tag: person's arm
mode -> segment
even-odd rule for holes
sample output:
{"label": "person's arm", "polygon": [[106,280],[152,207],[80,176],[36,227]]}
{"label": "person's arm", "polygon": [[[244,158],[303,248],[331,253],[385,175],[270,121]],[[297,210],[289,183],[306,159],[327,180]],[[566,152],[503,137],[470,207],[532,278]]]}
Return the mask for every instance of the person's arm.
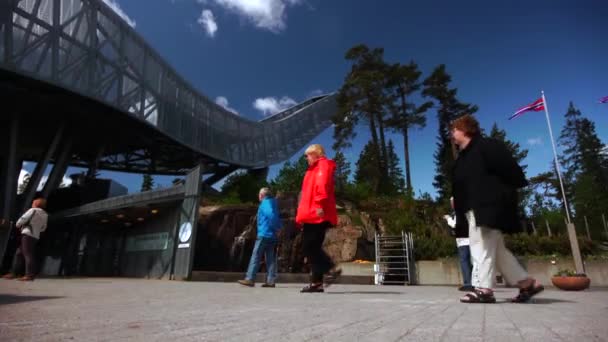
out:
{"label": "person's arm", "polygon": [[40,232],[44,232],[47,228],[48,221],[48,217],[49,216],[43,218],[43,220],[42,225],[40,229]]}
{"label": "person's arm", "polygon": [[327,163],[320,163],[317,172],[313,177],[316,177],[315,182],[315,186],[313,196],[313,200],[319,216],[324,216],[323,208],[325,207],[325,203],[329,197],[329,177],[334,176],[330,172],[331,169]]}
{"label": "person's arm", "polygon": [[34,209],[32,208],[29,209],[29,210],[20,217],[16,223],[16,227],[20,229],[24,225],[30,222],[31,219],[34,213]]}

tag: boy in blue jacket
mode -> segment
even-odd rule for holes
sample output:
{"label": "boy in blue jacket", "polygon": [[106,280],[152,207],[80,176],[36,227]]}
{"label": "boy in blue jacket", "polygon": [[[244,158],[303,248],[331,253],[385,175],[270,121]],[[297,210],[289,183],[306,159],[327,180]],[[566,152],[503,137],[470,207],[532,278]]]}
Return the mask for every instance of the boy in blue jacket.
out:
{"label": "boy in blue jacket", "polygon": [[256,275],[259,269],[261,260],[263,255],[265,256],[267,272],[267,280],[261,287],[275,287],[275,282],[277,275],[277,270],[276,255],[275,251],[278,239],[278,232],[281,228],[280,215],[276,199],[273,197],[269,188],[261,188],[259,194],[260,204],[257,215],[257,237],[252,254],[245,279],[237,282],[245,286],[254,287]]}

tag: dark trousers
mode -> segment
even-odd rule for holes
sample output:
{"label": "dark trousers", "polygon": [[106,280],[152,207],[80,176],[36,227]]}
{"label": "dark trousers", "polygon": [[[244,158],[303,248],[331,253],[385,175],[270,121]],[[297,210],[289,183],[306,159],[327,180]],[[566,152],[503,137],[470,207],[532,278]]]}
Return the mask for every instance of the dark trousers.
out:
{"label": "dark trousers", "polygon": [[311,283],[323,283],[323,275],[328,272],[334,267],[334,263],[322,248],[323,242],[325,237],[326,231],[330,226],[329,222],[323,222],[319,224],[304,224],[302,241],[303,253],[307,260],[307,261],[311,268]]}
{"label": "dark trousers", "polygon": [[36,264],[35,251],[36,245],[38,240],[30,236],[26,235],[22,235],[20,244],[15,254],[12,267],[12,274],[20,274],[23,269],[23,263],[25,263],[25,275],[32,277],[35,275],[37,265]]}
{"label": "dark trousers", "polygon": [[472,266],[471,258],[470,249],[468,245],[458,247],[458,252],[460,263],[463,280],[463,286],[471,286]]}

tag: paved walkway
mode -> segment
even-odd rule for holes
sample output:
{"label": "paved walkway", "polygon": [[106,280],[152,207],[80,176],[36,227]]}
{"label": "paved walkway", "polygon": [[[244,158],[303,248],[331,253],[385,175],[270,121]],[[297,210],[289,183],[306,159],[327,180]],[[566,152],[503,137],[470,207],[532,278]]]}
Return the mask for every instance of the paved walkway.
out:
{"label": "paved walkway", "polygon": [[451,287],[409,287],[354,285],[335,285],[322,294],[300,294],[298,284],[281,285],[277,288],[246,288],[234,283],[181,282],[149,280],[95,278],[91,279],[39,279],[31,283],[0,280],[0,341],[121,341],[304,341],[309,340],[354,341],[608,341],[608,289],[594,289],[577,293],[548,289],[531,304],[514,304],[505,302],[516,290],[502,288],[497,292],[498,304],[462,304],[457,301],[460,293]]}

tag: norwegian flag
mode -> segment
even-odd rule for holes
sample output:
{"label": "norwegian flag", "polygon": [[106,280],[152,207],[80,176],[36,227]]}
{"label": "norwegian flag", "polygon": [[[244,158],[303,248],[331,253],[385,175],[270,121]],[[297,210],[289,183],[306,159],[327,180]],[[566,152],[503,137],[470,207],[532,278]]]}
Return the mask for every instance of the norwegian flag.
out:
{"label": "norwegian flag", "polygon": [[522,115],[526,112],[529,111],[541,111],[545,109],[545,105],[542,98],[540,98],[534,102],[519,109],[510,117],[509,116],[509,120],[513,119]]}
{"label": "norwegian flag", "polygon": [[604,96],[606,97],[602,97],[599,101],[599,103],[608,103],[608,96]]}

